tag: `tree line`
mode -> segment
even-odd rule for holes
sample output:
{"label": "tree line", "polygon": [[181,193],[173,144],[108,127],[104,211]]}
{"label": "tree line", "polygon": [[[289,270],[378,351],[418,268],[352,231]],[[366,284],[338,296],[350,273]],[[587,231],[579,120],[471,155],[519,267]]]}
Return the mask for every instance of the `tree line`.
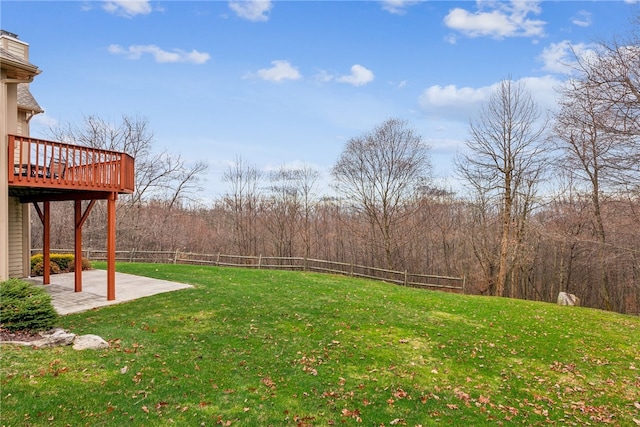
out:
{"label": "tree line", "polygon": [[[456,158],[455,171],[465,190],[455,191],[433,185],[428,144],[405,120],[389,119],[370,131],[350,139],[331,170],[334,194],[321,193],[322,174],[309,165],[266,172],[238,157],[222,176],[228,193],[208,205],[196,203],[200,176],[207,170],[204,163],[188,164],[177,154],[153,151],[153,136],[144,117],[124,117],[120,124],[108,123],[96,116],[88,117],[81,124],[51,131],[57,139],[128,152],[136,158],[136,194],[119,198],[117,244],[122,250],[182,250],[195,252],[292,257],[303,256],[429,274],[467,277],[467,292],[553,302],[561,290],[579,295],[583,305],[626,313],[640,313],[640,80],[640,41],[634,31],[624,41],[603,43],[588,56],[575,55],[572,75],[560,89],[557,110],[542,112],[524,85],[509,78],[504,79],[471,122],[464,150]],[[61,203],[52,204],[52,247],[70,247],[73,241],[72,207]],[[85,246],[96,248],[104,243],[105,211],[94,208],[84,227]],[[32,234],[35,248],[41,240],[38,221],[34,221]]]}

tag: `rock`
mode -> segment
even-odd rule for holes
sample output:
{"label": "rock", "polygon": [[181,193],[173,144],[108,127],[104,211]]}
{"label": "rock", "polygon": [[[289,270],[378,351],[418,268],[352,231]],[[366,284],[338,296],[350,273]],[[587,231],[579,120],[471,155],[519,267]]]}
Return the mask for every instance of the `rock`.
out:
{"label": "rock", "polygon": [[102,349],[109,348],[109,343],[99,336],[90,334],[79,336],[59,328],[48,331],[40,333],[41,338],[34,340],[35,337],[30,337],[30,340],[8,340],[0,341],[0,344],[20,345],[38,348],[49,348],[72,345],[75,350],[96,349]]}
{"label": "rock", "polygon": [[87,335],[77,336],[73,342],[73,350],[85,350],[87,349],[94,350],[109,348],[109,343],[99,336],[90,334]]}
{"label": "rock", "polygon": [[62,329],[54,329],[54,330],[44,333],[42,339],[30,343],[33,347],[38,348],[49,348],[53,347],[66,346],[71,344],[75,340],[76,335]]}
{"label": "rock", "polygon": [[576,306],[580,306],[580,299],[574,295],[564,292],[560,292],[557,299],[557,305]]}

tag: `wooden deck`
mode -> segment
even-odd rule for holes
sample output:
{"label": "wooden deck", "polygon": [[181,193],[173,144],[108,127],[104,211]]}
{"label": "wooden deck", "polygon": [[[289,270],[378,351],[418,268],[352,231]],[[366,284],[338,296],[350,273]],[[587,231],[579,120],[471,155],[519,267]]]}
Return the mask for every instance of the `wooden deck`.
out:
{"label": "wooden deck", "polygon": [[8,149],[9,153],[8,186],[16,192],[29,189],[49,192],[57,190],[61,192],[90,191],[129,194],[134,191],[134,159],[125,153],[19,136],[9,134]]}
{"label": "wooden deck", "polygon": [[[75,249],[75,292],[82,292],[82,227],[96,201],[106,200],[107,218],[107,301],[116,300],[115,287],[116,200],[119,194],[131,194],[134,190],[134,159],[126,153],[14,135],[8,135],[8,187],[9,195],[18,198],[21,204],[33,203],[43,225],[43,284],[48,285],[50,281],[50,203],[60,201],[74,201]],[[82,201],[90,201],[83,210]]]}

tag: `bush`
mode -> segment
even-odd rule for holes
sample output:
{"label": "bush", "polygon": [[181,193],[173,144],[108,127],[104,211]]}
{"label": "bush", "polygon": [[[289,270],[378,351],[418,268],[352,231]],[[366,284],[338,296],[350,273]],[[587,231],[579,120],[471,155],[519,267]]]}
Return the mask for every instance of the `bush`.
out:
{"label": "bush", "polygon": [[[34,276],[42,276],[44,272],[44,262],[41,260],[34,265],[32,263],[31,271],[31,275]],[[61,271],[59,265],[52,261],[50,261],[50,273],[53,274],[59,274]]]}
{"label": "bush", "polygon": [[11,279],[0,283],[0,326],[11,331],[25,331],[36,332],[50,329],[54,326],[58,316],[52,304],[50,295],[42,288],[18,279]]}
{"label": "bush", "polygon": [[[52,253],[50,256],[51,273],[54,274],[70,272],[75,271],[75,258],[73,254],[60,254]],[[36,254],[31,257],[31,276],[41,276],[43,273],[43,254]],[[82,270],[90,270],[92,267],[90,262],[87,258],[82,258]]]}

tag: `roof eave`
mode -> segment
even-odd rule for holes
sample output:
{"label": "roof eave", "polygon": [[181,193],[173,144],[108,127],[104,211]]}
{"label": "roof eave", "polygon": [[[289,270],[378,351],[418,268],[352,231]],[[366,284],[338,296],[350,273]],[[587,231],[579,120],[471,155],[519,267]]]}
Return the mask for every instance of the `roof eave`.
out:
{"label": "roof eave", "polygon": [[2,58],[0,62],[3,69],[7,70],[7,78],[13,79],[24,80],[29,80],[42,72],[36,65],[26,64],[22,62],[14,61],[9,58]]}

